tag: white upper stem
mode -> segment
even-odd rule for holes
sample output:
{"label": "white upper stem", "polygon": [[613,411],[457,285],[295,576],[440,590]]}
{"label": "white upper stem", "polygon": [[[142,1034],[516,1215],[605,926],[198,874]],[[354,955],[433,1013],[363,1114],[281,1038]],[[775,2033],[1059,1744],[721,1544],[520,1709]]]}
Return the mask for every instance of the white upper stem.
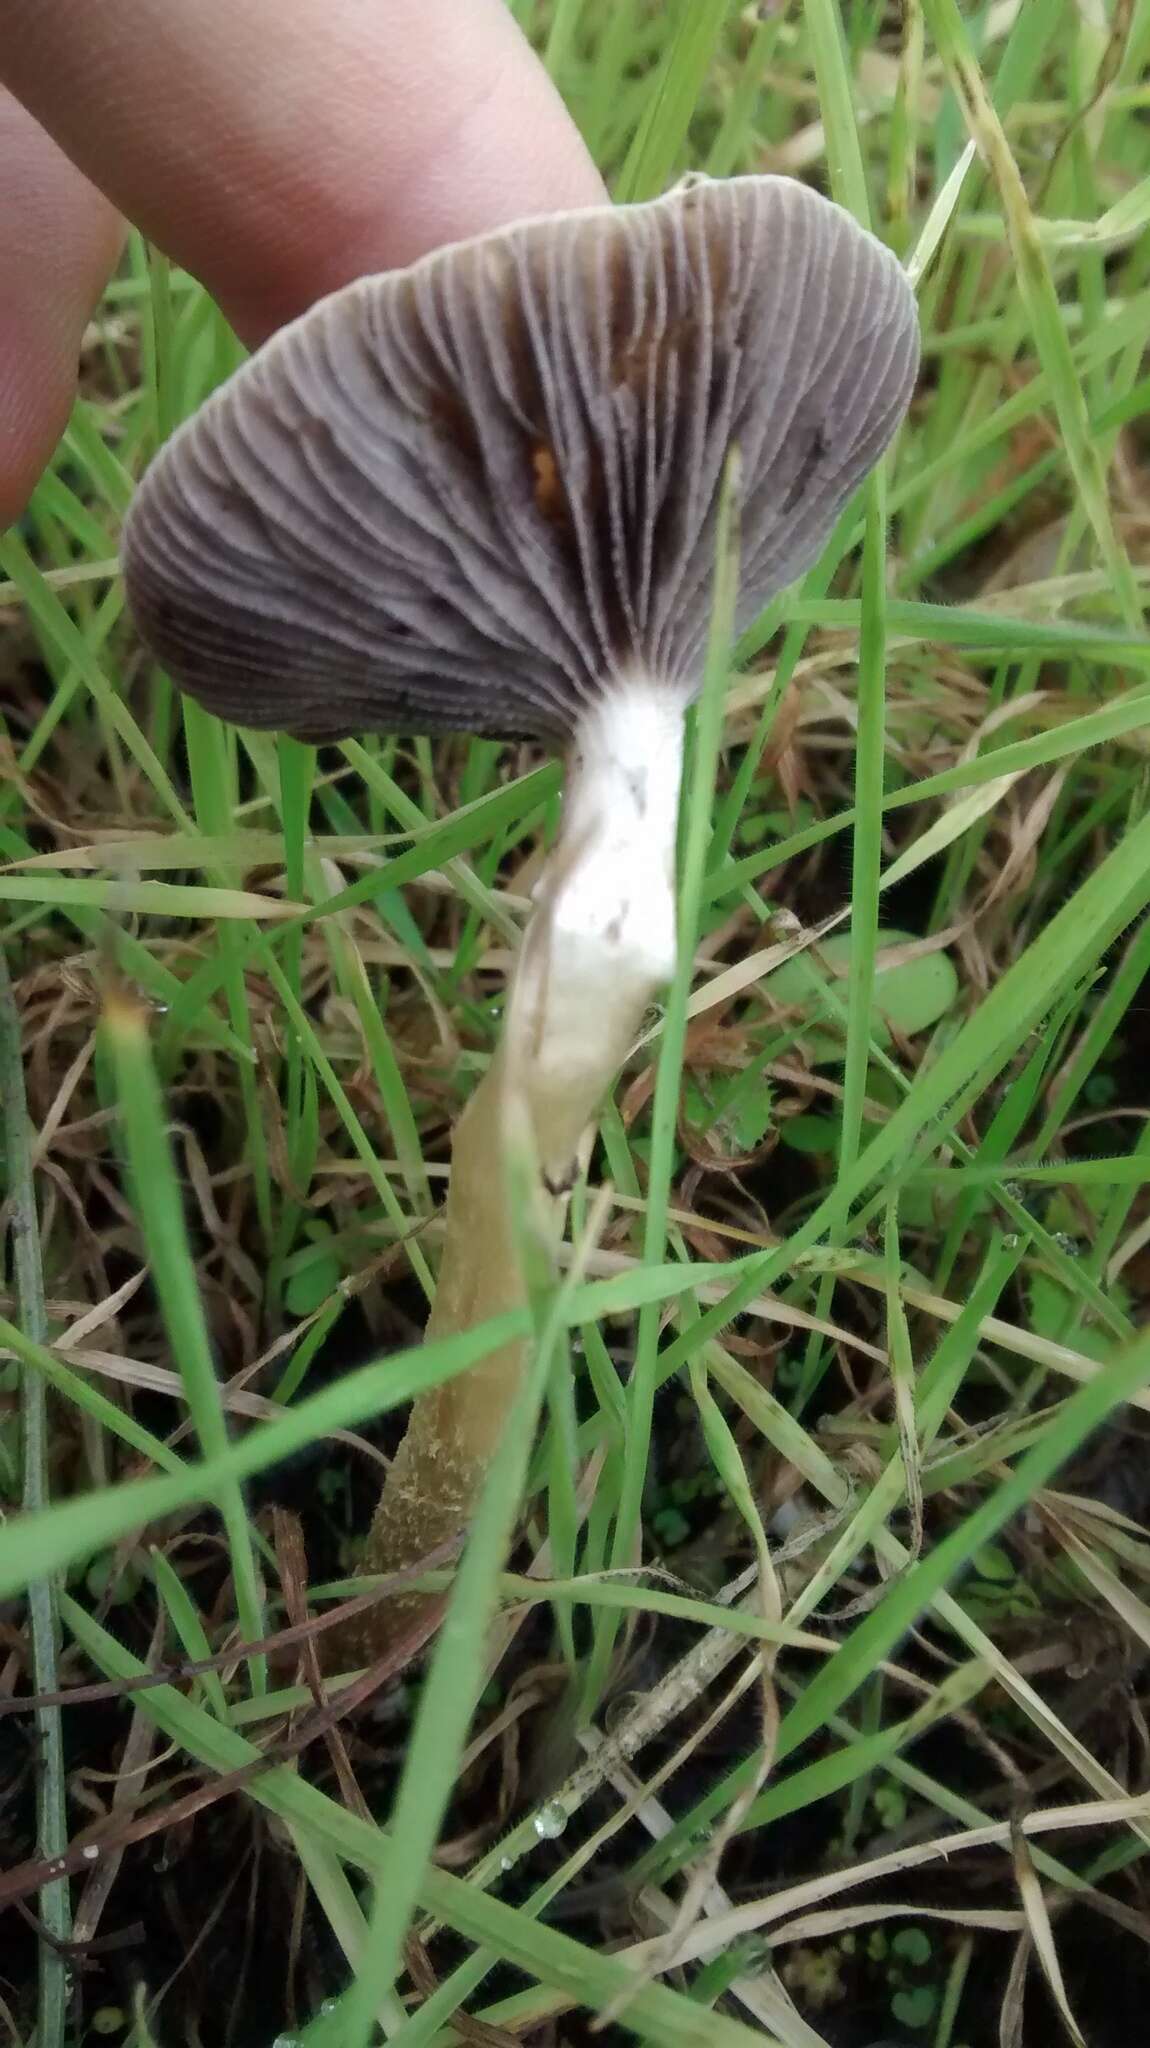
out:
{"label": "white upper stem", "polygon": [[509,1004],[504,1052],[505,1083],[526,1098],[544,1177],[555,1190],[570,1183],[581,1138],[612,1085],[654,994],[673,974],[676,947],[675,838],[682,764],[683,710],[673,695],[641,676],[620,681],[584,716],[571,753],[561,832],[535,890],[536,909],[526,935]]}

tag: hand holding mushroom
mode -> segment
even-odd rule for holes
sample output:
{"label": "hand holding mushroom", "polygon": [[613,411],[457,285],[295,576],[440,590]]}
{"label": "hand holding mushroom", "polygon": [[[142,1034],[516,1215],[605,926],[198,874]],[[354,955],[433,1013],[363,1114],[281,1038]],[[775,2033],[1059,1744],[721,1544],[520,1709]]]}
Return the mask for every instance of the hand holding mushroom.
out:
{"label": "hand holding mushroom", "polygon": [[501,0],[291,0],[108,0],[78,8],[72,0],[7,0],[0,55],[0,529],[18,516],[68,417],[85,326],[120,252],[125,227],[117,208],[172,257],[204,280],[243,339],[253,346],[324,293],[365,272],[411,261],[427,250],[534,209],[599,203],[603,186],[561,99]]}
{"label": "hand holding mushroom", "polygon": [[[171,439],[139,488],[124,537],[127,592],[143,637],[182,687],[220,716],[317,740],[364,730],[533,736],[567,753],[564,822],[543,874],[508,1004],[504,1043],[457,1132],[445,1257],[431,1326],[440,1334],[505,1307],[520,1285],[498,1168],[511,1090],[528,1116],[539,1163],[541,1216],[570,1183],[579,1144],[674,959],[674,842],[684,714],[702,678],[720,481],[733,443],[741,457],[741,627],[818,556],[845,501],[889,441],[908,403],[919,359],[915,302],[896,258],[836,206],[793,180],[692,181],[654,203],[538,219],[449,248],[400,273],[363,279],[326,299],[276,337]],[[368,1560],[377,1571],[418,1560],[466,1519],[520,1372],[517,1352],[503,1352],[417,1406],[382,1501]]]}

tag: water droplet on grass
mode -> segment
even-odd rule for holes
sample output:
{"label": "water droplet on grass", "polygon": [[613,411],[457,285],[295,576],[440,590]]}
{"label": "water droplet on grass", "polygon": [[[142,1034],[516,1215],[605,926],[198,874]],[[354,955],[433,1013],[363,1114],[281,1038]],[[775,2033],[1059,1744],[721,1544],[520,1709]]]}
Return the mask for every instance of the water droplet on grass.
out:
{"label": "water droplet on grass", "polygon": [[554,1800],[549,1802],[538,1810],[534,1818],[534,1828],[539,1838],[548,1840],[558,1838],[563,1832],[568,1822],[568,1813],[560,1800]]}

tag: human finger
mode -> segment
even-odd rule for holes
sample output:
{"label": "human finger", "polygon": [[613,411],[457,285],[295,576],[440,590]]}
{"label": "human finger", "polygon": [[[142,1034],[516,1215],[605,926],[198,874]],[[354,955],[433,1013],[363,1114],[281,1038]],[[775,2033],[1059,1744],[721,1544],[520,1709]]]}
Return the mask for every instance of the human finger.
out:
{"label": "human finger", "polygon": [[0,530],[18,517],[67,420],[75,389],[77,361],[83,330],[117,256],[123,228],[114,208],[80,173],[24,108],[0,89]]}
{"label": "human finger", "polygon": [[151,238],[205,281],[246,341],[255,342],[324,293],[354,276],[410,261],[429,249],[513,218],[602,200],[602,183],[561,101],[501,0],[294,0],[109,0],[87,7],[70,0],[11,0],[0,50],[0,74],[78,165]]}

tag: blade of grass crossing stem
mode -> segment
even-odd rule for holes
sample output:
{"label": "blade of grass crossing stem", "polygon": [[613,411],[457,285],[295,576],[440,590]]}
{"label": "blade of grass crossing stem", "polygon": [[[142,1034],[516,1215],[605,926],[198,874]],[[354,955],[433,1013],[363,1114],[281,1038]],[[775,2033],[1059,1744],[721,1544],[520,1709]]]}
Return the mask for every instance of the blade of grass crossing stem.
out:
{"label": "blade of grass crossing stem", "polygon": [[[525,1306],[433,1343],[424,1342],[345,1375],[279,1417],[227,1442],[223,1452],[196,1465],[185,1465],[123,1416],[117,1426],[124,1439],[165,1468],[168,1476],[121,1483],[0,1524],[0,1599],[18,1594],[36,1574],[76,1564],[150,1521],[218,1498],[224,1489],[269,1469],[333,1432],[385,1414],[480,1362],[493,1351],[527,1336],[531,1323]],[[641,1301],[666,1300],[698,1284],[695,1268],[665,1267],[660,1275],[626,1274],[622,1291],[614,1279],[578,1288],[570,1309],[577,1323],[630,1311]],[[46,1351],[0,1320],[3,1339],[81,1407],[83,1385]],[[88,1410],[105,1420],[102,1398],[89,1389]],[[737,1270],[706,1265],[706,1275]]]}
{"label": "blade of grass crossing stem", "polygon": [[1129,559],[1113,526],[1106,480],[1090,425],[1083,387],[1075,367],[1070,341],[1046,252],[1038,234],[1019,171],[975,58],[955,0],[924,0],[941,60],[1000,195],[1020,292],[1028,311],[1034,343],[1047,377],[1070,468],[1109,575],[1124,620],[1135,632],[1141,628],[1142,608]]}
{"label": "blade of grass crossing stem", "polygon": [[408,1746],[387,1847],[376,1883],[367,1944],[354,1984],[344,2001],[342,2048],[368,2048],[378,2007],[392,1993],[402,1962],[404,1941],[436,1845],[483,1680],[485,1643],[499,1597],[499,1579],[518,1513],[537,1426],[549,1380],[567,1347],[564,1312],[607,1212],[609,1197],[605,1190],[564,1280],[552,1282],[550,1250],[534,1230],[532,1192],[539,1176],[527,1146],[511,1136],[506,1193],[515,1220],[536,1334],[524,1381],[483,1488]]}
{"label": "blade of grass crossing stem", "polygon": [[[710,841],[715,781],[723,728],[725,692],[739,578],[739,506],[740,472],[737,449],[730,449],[718,509],[713,597],[703,690],[696,711],[688,788],[678,911],[676,969],[667,1002],[653,1099],[643,1261],[648,1266],[661,1264],[665,1251],[688,1007],[702,909],[704,877]],[[643,1492],[649,1456],[661,1314],[656,1305],[640,1310],[634,1364],[627,1397],[628,1421],[612,1555],[614,1569],[630,1565],[639,1534]],[[589,1668],[585,1702],[589,1711],[605,1675],[616,1629],[610,1622],[597,1632]]]}
{"label": "blade of grass crossing stem", "polygon": [[[144,1011],[117,989],[106,996],[103,1027],[112,1057],[137,1219],[199,1444],[207,1459],[220,1457],[228,1447],[228,1430],[185,1223],[180,1190],[166,1131],[164,1107],[151,1055]],[[220,1486],[218,1500],[230,1552],[238,1622],[246,1640],[256,1642],[265,1635],[262,1592],[251,1534],[240,1485],[234,1480]],[[261,1656],[248,1661],[252,1690],[259,1693],[266,1689],[266,1662]]]}
{"label": "blade of grass crossing stem", "polygon": [[[7,1173],[8,1229],[20,1326],[27,1339],[40,1346],[48,1333],[30,1140],[24,1083],[19,1014],[4,955],[0,952],[0,1080]],[[37,1900],[44,1933],[39,1943],[39,1976],[36,2038],[40,2048],[63,2048],[68,2014],[68,1978],[64,1949],[71,1936],[71,1905],[67,1881],[42,1884]],[[62,1721],[59,1707],[37,1707],[35,1717],[38,1752],[36,1772],[36,1853],[49,1864],[61,1856],[68,1839]],[[49,1428],[46,1383],[40,1375],[25,1368],[21,1375],[21,1511],[25,1515],[44,1508],[48,1501]],[[58,1587],[51,1576],[32,1579],[25,1588],[31,1644],[31,1680],[37,1694],[53,1694],[58,1686]]]}
{"label": "blade of grass crossing stem", "polygon": [[280,1417],[228,1442],[224,1450],[196,1465],[89,1493],[34,1514],[21,1516],[0,1527],[0,1599],[20,1593],[37,1572],[61,1569],[87,1558],[148,1523],[186,1507],[216,1501],[247,1478],[268,1469],[333,1432],[381,1416],[479,1362],[493,1350],[525,1336],[529,1323],[525,1308],[433,1344],[422,1344],[345,1375],[318,1394],[307,1398]]}
{"label": "blade of grass crossing stem", "polygon": [[[982,755],[892,792],[884,799],[884,811],[895,810],[1057,760],[1142,727],[1150,714],[1150,692],[1130,692],[1105,710],[1089,714],[1070,724]],[[351,884],[326,903],[301,912],[299,922],[310,924],[402,887],[438,865],[437,854],[445,842],[474,844],[479,829],[457,812],[439,824],[417,846]],[[1078,651],[1110,668],[1116,662],[1150,668],[1150,643],[1084,628],[1073,630],[1004,620],[985,643],[989,649],[1030,646],[1056,654]],[[768,850],[750,854],[709,880],[706,900],[725,895],[855,825],[854,808],[795,833]],[[919,639],[967,645],[970,614],[934,605],[909,608],[921,615],[915,620],[894,620],[888,607],[888,626],[913,631]],[[858,604],[811,608],[810,616],[793,605],[792,615],[811,624],[841,628],[857,624]],[[272,941],[279,944],[293,926],[285,918]]]}

